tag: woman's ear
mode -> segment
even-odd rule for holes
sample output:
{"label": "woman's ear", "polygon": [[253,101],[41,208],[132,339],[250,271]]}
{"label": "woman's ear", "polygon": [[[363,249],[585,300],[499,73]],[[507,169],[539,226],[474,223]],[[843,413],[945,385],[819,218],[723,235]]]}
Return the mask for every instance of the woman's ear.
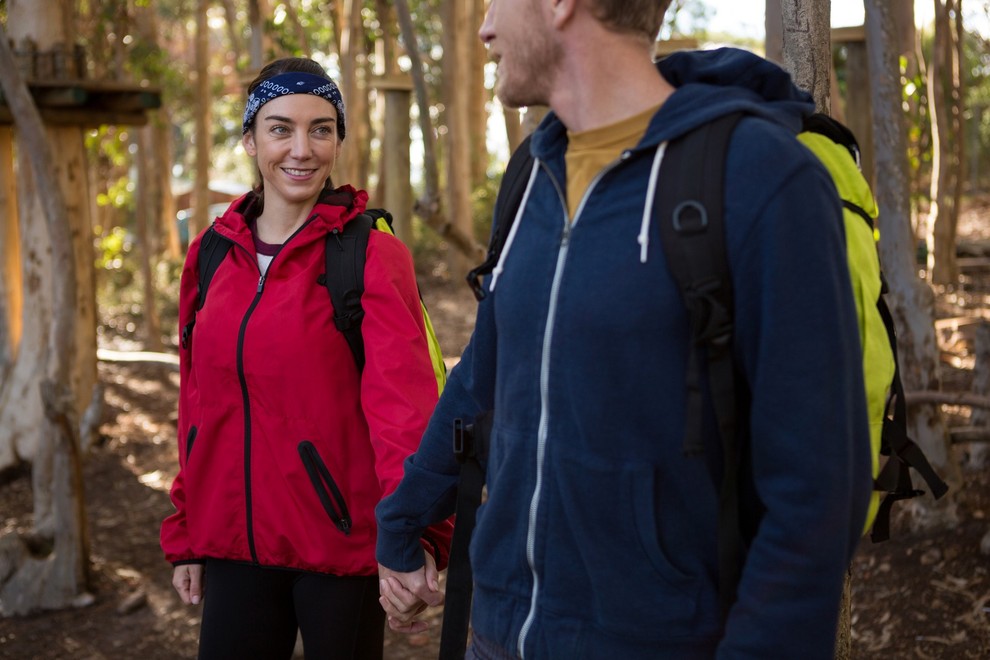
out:
{"label": "woman's ear", "polygon": [[254,140],[253,130],[250,130],[242,136],[242,143],[248,155],[253,157],[257,155],[257,150],[255,145]]}

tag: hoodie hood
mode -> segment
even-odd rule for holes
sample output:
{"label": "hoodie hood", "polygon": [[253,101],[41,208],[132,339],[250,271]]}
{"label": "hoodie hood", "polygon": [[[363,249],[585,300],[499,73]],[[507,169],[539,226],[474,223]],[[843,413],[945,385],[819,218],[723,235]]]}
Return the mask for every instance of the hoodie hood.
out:
{"label": "hoodie hood", "polygon": [[[672,54],[657,63],[658,72],[677,89],[664,104],[651,122],[638,148],[655,148],[661,142],[676,138],[698,126],[721,116],[738,111],[764,118],[781,125],[796,134],[801,130],[803,118],[816,110],[811,95],[795,86],[789,73],[777,65],[748,51],[735,48],[720,48],[707,51],[684,51]],[[545,118],[533,136],[532,151],[534,156],[545,159],[554,149],[558,140],[566,140],[566,128],[552,111]]]}
{"label": "hoodie hood", "polygon": [[[721,48],[707,51],[683,51],[670,55],[657,63],[658,73],[676,89],[651,120],[641,140],[632,152],[651,151],[652,163],[641,213],[640,231],[635,238],[640,247],[640,261],[645,264],[649,255],[649,235],[653,216],[652,207],[667,142],[717,118],[736,112],[767,120],[796,135],[801,129],[804,117],[816,111],[811,95],[795,86],[789,74],[779,66],[750,52],[735,48]],[[534,161],[527,186],[517,213],[517,219],[522,216],[542,160],[555,170],[558,181],[566,181],[562,162],[567,143],[567,129],[554,113],[550,111],[533,134],[530,147]],[[519,223],[514,221],[493,274],[490,287],[494,289],[514,240]]]}
{"label": "hoodie hood", "polygon": [[[306,223],[300,228],[299,233],[305,228],[310,240],[318,239],[334,229],[340,229],[351,220],[366,209],[368,195],[366,191],[356,189],[349,185],[343,185],[334,189],[323,192],[314,206]],[[250,191],[230,204],[226,212],[214,220],[214,228],[229,239],[241,244],[253,251],[253,238],[248,222],[260,213],[259,196],[255,191]]]}

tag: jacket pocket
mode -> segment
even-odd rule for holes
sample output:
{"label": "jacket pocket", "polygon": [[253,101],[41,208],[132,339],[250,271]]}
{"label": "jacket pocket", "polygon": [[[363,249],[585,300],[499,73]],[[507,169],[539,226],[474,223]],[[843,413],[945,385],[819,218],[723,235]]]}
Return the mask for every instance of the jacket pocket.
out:
{"label": "jacket pocket", "polygon": [[345,535],[349,535],[352,523],[344,498],[333,478],[314,445],[308,441],[303,441],[298,446],[298,451],[308,475],[324,509],[335,526]]}
{"label": "jacket pocket", "polygon": [[192,426],[189,431],[187,435],[186,446],[186,460],[188,463],[192,451],[193,445],[197,435],[197,426]]}

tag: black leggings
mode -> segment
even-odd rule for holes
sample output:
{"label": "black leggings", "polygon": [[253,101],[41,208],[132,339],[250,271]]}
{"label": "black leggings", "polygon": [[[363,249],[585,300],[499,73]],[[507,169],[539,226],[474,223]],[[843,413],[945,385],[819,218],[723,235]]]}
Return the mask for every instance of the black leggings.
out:
{"label": "black leggings", "polygon": [[292,656],[298,629],[301,633],[306,660],[381,660],[383,655],[384,613],[378,600],[378,576],[336,576],[262,567],[218,560],[208,560],[205,573],[206,587],[200,637],[199,660],[288,660]]}

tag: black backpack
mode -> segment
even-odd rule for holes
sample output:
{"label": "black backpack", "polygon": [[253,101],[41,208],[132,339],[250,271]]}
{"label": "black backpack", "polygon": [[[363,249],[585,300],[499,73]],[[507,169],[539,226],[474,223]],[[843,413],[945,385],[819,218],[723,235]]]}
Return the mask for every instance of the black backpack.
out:
{"label": "black backpack", "polygon": [[[706,368],[723,454],[723,477],[719,484],[719,597],[724,614],[734,601],[747,544],[763,512],[743,485],[745,455],[738,443],[736,373],[731,354],[734,316],[732,284],[726,256],[722,200],[724,165],[730,137],[742,115],[738,113],[718,118],[670,142],[663,160],[653,212],[669,268],[680,288],[692,329],[686,383],[688,393],[684,453],[689,456],[701,454],[702,401],[701,368]],[[454,451],[462,466],[458,494],[455,533],[450,555],[440,658],[463,658],[469,620],[472,584],[467,548],[484,479],[484,466],[493,415],[489,410],[471,425],[455,420]],[[912,485],[909,466],[918,470],[937,499],[948,490],[917,445],[907,437],[903,388],[896,370],[888,406],[893,412],[884,419],[881,453],[890,457],[873,486],[886,494],[873,527],[873,541],[887,539],[890,507],[896,501],[924,494]],[[496,201],[492,234],[485,261],[468,274],[467,280],[479,301],[486,295],[480,279],[494,270],[514,220],[534,162],[527,137],[510,158]],[[805,122],[804,130],[820,133],[852,150],[859,150],[850,130],[824,115],[814,115]],[[892,348],[897,348],[892,319],[881,295],[878,304]],[[860,209],[851,209],[872,224],[872,218]]]}
{"label": "black backpack", "polygon": [[[328,291],[334,310],[334,321],[337,328],[344,336],[353,355],[359,372],[363,370],[365,362],[364,343],[361,328],[364,315],[361,299],[364,289],[364,271],[369,238],[372,228],[392,234],[392,215],[384,209],[368,209],[346,224],[342,230],[335,229],[327,234],[325,241],[325,270],[316,281]],[[233,244],[211,226],[204,234],[200,246],[198,265],[198,297],[196,312],[203,307],[211,280]],[[433,327],[425,306],[420,302],[428,335],[428,342],[439,392],[443,388],[446,378],[446,371]],[[195,316],[182,328],[181,345],[187,347],[195,321]]]}

